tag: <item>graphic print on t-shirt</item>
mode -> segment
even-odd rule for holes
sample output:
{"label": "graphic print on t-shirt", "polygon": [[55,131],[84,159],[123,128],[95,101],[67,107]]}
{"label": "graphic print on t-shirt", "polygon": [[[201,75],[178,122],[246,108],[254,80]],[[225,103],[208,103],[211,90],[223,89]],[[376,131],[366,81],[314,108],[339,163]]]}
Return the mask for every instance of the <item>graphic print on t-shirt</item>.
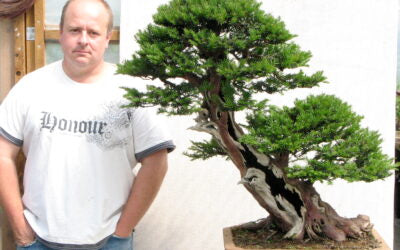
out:
{"label": "graphic print on t-shirt", "polygon": [[132,132],[131,127],[132,111],[129,109],[121,108],[121,104],[112,104],[114,105],[104,106],[100,115],[95,116],[94,118],[81,120],[68,118],[50,112],[44,111],[41,112],[40,125],[40,131],[43,132],[43,130],[50,132],[48,133],[61,134],[67,136],[85,136],[87,141],[95,144],[100,148],[104,150],[108,150],[126,145],[131,138],[132,141]]}
{"label": "graphic print on t-shirt", "polygon": [[113,104],[105,107],[105,115],[100,119],[108,125],[103,129],[104,134],[88,134],[87,137],[88,142],[93,142],[99,147],[105,150],[109,150],[118,147],[122,147],[128,144],[128,140],[133,140],[131,121],[132,117],[132,112],[130,109],[122,108],[121,105],[123,104]]}
{"label": "graphic print on t-shirt", "polygon": [[87,120],[83,121],[66,119],[67,118],[59,117],[51,113],[52,112],[48,112],[42,111],[41,126],[40,130],[47,129],[51,133],[58,131],[62,131],[71,133],[92,134],[98,134],[102,135],[104,133],[103,130],[107,123],[101,121],[91,120]]}

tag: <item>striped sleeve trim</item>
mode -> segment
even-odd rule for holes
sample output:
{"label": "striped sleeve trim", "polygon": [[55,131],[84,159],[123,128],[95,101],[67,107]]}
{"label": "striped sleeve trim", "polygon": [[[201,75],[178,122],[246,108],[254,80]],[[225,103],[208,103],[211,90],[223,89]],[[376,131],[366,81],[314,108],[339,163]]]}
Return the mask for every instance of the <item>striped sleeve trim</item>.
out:
{"label": "striped sleeve trim", "polygon": [[0,136],[4,137],[6,139],[10,142],[17,146],[21,147],[23,145],[23,141],[19,139],[14,137],[8,133],[2,128],[0,126]]}
{"label": "striped sleeve trim", "polygon": [[140,161],[144,158],[158,151],[163,149],[167,149],[169,151],[167,152],[172,152],[176,147],[171,140],[161,143],[156,145],[141,152],[135,154],[136,159],[139,161]]}

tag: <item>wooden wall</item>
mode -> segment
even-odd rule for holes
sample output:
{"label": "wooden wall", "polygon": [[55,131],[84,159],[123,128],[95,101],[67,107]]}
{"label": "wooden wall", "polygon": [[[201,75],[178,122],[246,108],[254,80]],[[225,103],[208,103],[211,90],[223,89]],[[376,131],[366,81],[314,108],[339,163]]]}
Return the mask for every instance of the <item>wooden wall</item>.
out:
{"label": "wooden wall", "polygon": [[5,96],[13,85],[14,83],[14,21],[9,19],[0,19],[0,80],[0,103],[4,98]]}
{"label": "wooden wall", "polygon": [[[15,70],[14,63],[15,63],[14,56],[14,25],[15,21],[8,19],[0,19],[0,85],[0,103],[4,98],[5,96],[14,84],[15,80],[14,74]],[[15,248],[13,241],[12,233],[8,224],[5,216],[2,212],[0,207],[0,223],[1,233],[0,240],[1,238],[0,250],[10,250]]]}

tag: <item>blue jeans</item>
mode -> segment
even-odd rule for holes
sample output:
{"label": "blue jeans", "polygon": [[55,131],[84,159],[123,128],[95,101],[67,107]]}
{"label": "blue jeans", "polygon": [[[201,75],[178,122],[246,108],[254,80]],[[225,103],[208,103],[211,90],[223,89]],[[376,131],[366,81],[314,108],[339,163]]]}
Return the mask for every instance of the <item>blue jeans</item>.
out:
{"label": "blue jeans", "polygon": [[[116,236],[112,235],[107,241],[105,245],[101,248],[98,250],[133,250],[133,237],[131,236],[127,238],[120,238]],[[36,239],[36,240],[27,246],[17,246],[16,250],[55,250],[53,249],[48,247],[41,243]],[[83,250],[85,249],[80,249]]]}

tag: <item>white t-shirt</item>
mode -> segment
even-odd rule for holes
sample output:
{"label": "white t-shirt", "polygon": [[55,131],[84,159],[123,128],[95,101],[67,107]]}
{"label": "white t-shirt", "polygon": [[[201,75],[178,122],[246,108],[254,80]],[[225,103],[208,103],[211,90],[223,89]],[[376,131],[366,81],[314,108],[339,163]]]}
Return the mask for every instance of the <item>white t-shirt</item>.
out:
{"label": "white t-shirt", "polygon": [[102,81],[88,84],[75,83],[63,72],[60,60],[27,75],[15,85],[0,107],[0,134],[14,144],[21,146],[27,158],[24,176],[24,190],[23,201],[25,208],[25,216],[35,232],[43,240],[54,243],[84,245],[89,249],[99,244],[114,232],[115,228],[123,207],[128,197],[134,178],[133,169],[138,162],[148,155],[161,149],[173,150],[174,146],[170,138],[166,133],[158,116],[152,115],[145,108],[121,108],[127,101],[122,97],[125,92],[120,86],[135,87],[133,78],[114,74],[115,66],[111,66]]}

